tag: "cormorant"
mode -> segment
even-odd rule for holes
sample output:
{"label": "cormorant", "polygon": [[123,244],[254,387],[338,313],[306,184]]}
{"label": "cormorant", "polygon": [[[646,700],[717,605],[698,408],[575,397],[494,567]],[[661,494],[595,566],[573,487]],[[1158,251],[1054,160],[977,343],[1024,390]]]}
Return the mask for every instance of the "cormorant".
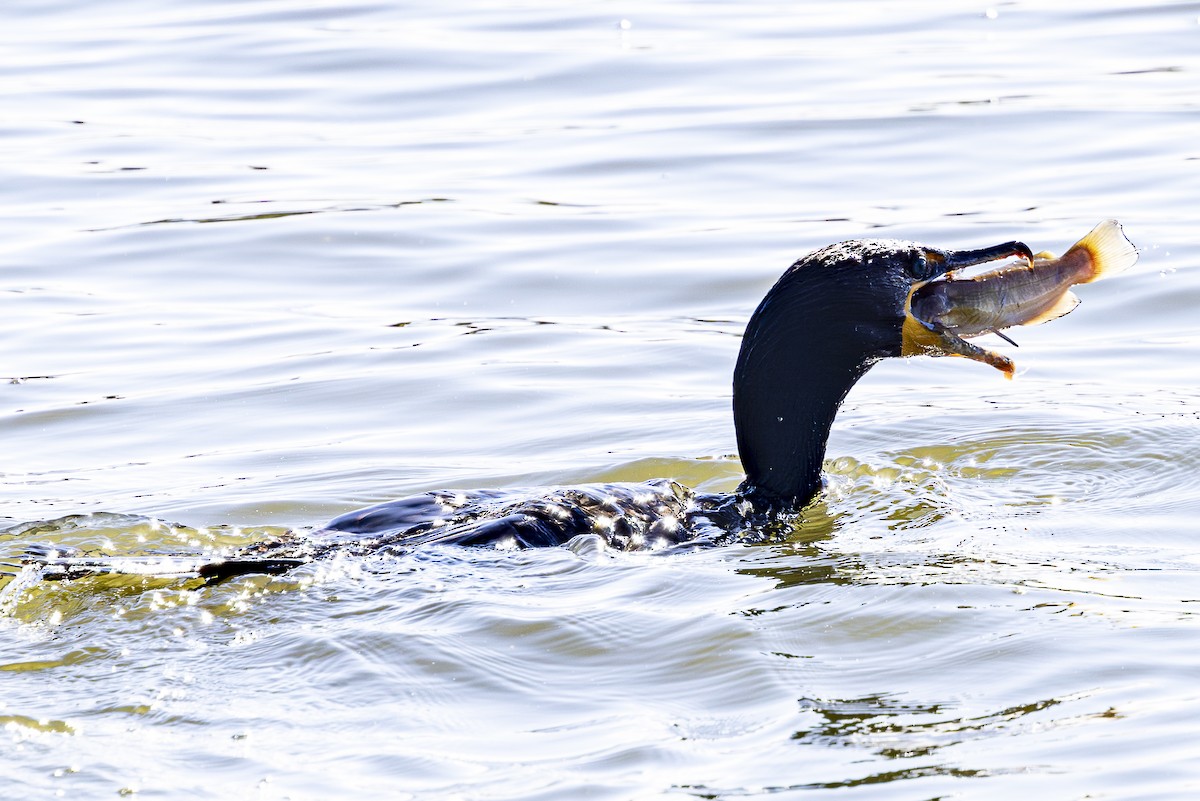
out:
{"label": "cormorant", "polygon": [[[733,375],[733,418],[745,479],[733,494],[699,494],[668,479],[632,484],[589,485],[538,490],[432,491],[341,515],[310,536],[255,546],[230,558],[196,566],[194,572],[213,579],[250,572],[280,572],[334,550],[369,553],[440,543],[471,546],[532,547],[559,545],[579,535],[598,534],[612,547],[624,549],[658,548],[696,541],[719,541],[782,515],[800,512],[822,489],[821,469],[829,433],[840,405],[854,384],[880,359],[924,353],[957,353],[986,361],[1000,357],[941,347],[940,335],[908,314],[912,291],[955,270],[1012,256],[1032,261],[1030,248],[1016,241],[976,250],[953,251],[893,240],[852,240],[824,247],[797,260],[768,292],[747,323]],[[71,572],[61,554],[38,562],[63,565],[65,575],[86,575],[84,560],[75,560],[81,571]]]}

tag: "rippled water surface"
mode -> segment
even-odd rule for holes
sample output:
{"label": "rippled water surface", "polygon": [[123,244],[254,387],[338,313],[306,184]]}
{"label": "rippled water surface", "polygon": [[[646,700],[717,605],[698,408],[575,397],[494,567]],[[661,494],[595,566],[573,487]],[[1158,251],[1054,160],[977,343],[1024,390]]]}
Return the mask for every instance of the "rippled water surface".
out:
{"label": "rippled water surface", "polygon": [[[14,797],[567,799],[1192,798],[1200,791],[1200,389],[1200,296],[1195,199],[1200,195],[1200,3],[633,3],[31,2],[5,4],[0,377],[0,723],[5,793]],[[851,393],[829,442],[827,492],[785,542],[670,555],[613,553],[592,542],[528,553],[434,549],[399,557],[332,559],[280,577],[247,577],[219,585],[110,577],[51,584],[19,571],[27,544],[73,545],[98,554],[194,553],[249,544],[379,500],[442,487],[530,486],[669,477],[708,491],[731,490],[739,479],[728,380],[746,317],[778,275],[801,254],[837,239],[880,235],[964,248],[1016,239],[1060,251],[1108,216],[1120,219],[1142,258],[1127,275],[1080,289],[1081,309],[1047,326],[1015,330],[1017,380],[965,360],[912,359],[879,365]]]}

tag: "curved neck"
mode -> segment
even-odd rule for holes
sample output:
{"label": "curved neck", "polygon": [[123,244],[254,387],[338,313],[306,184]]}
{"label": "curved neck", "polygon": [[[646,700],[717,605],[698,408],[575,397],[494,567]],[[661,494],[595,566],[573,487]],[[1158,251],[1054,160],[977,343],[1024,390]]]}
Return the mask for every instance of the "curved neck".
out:
{"label": "curved neck", "polygon": [[[821,469],[832,424],[840,405],[852,387],[880,357],[898,354],[871,349],[865,342],[889,341],[869,321],[879,316],[862,313],[869,299],[854,290],[853,282],[819,268],[803,270],[810,258],[793,265],[768,294],[752,316],[745,331],[734,374],[733,408],[738,447],[746,478],[738,491],[757,504],[771,508],[799,508],[811,500],[822,488]],[[899,326],[902,320],[885,321],[885,327]]]}

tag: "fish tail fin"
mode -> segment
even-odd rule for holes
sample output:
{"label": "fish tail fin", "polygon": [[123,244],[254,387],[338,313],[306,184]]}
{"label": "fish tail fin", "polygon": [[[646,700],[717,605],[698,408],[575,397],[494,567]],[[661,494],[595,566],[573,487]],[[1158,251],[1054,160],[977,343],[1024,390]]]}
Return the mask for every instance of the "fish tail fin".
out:
{"label": "fish tail fin", "polygon": [[1082,239],[1070,248],[1068,252],[1083,250],[1089,255],[1090,269],[1078,283],[1087,283],[1117,274],[1131,267],[1138,259],[1138,250],[1124,234],[1121,225],[1115,220],[1110,219],[1101,223]]}

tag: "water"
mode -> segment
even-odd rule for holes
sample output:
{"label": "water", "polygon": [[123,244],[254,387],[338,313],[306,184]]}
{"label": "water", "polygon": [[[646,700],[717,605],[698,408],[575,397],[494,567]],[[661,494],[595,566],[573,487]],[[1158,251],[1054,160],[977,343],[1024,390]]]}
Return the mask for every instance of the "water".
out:
{"label": "water", "polygon": [[[1188,798],[1200,789],[1197,743],[1200,468],[1200,285],[1193,210],[1200,185],[1200,5],[1193,3],[574,3],[68,3],[6,4],[3,225],[0,239],[3,570],[0,764],[13,797],[330,798]],[[1014,239],[1060,251],[1105,217],[1120,218],[1142,259],[1128,275],[1079,290],[1081,309],[1050,325],[1016,331],[1018,379],[960,360],[915,359],[879,365],[852,391],[829,443],[829,491],[787,543],[669,556],[611,553],[592,545],[525,553],[434,551],[386,560],[336,560],[280,577],[249,577],[219,586],[115,578],[28,584],[15,561],[28,542],[76,545],[101,553],[194,552],[256,541],[372,502],[439,487],[529,486],[670,476],[702,490],[730,490],[740,477],[729,410],[729,374],[748,312],[791,260],[824,243],[865,234],[967,248]]]}

